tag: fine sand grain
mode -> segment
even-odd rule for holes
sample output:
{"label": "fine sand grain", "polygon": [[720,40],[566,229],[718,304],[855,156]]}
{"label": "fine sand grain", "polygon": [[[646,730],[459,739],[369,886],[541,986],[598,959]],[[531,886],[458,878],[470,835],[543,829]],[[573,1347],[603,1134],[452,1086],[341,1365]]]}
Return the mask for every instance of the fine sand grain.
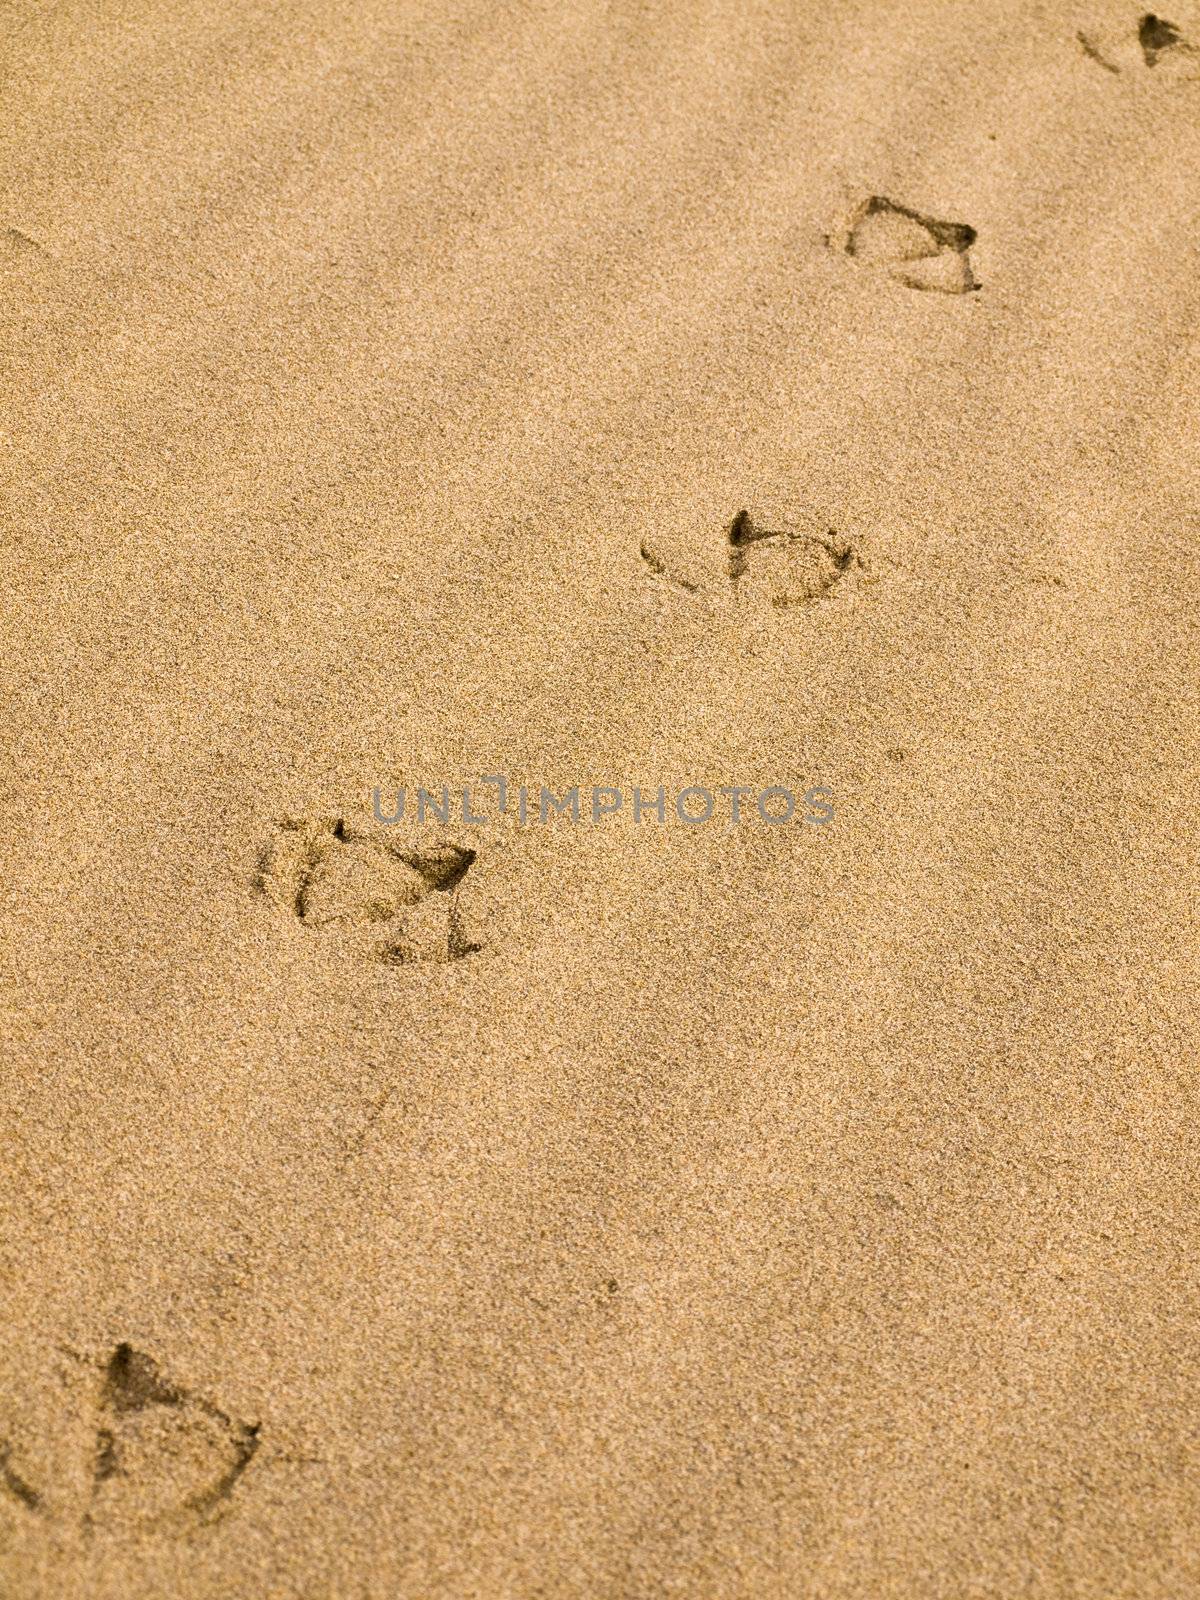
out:
{"label": "fine sand grain", "polygon": [[[1180,1600],[1200,1592],[1200,1192],[1197,1187],[1200,620],[1200,2],[1155,17],[1111,0],[845,0],[355,0],[6,0],[0,7],[0,642],[0,1075],[0,1593],[15,1600],[1017,1600]],[[488,774],[530,791],[623,787],[625,804],[598,822],[373,818],[371,791],[478,784]],[[831,790],[833,823],[663,822],[630,814],[631,787]]]}

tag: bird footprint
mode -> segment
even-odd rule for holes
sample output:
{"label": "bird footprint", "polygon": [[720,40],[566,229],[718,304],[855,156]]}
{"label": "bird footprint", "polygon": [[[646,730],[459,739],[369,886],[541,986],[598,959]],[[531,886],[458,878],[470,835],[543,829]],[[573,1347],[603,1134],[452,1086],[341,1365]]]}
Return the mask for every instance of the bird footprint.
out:
{"label": "bird footprint", "polygon": [[482,946],[466,937],[458,904],[457,889],[476,859],[476,851],[446,840],[420,844],[386,839],[369,830],[352,828],[341,818],[283,820],[260,858],[257,885],[264,895],[293,914],[307,929],[336,930],[344,937],[366,945],[366,953],[392,966],[422,961],[447,962],[478,952]]}
{"label": "bird footprint", "polygon": [[[97,1375],[84,1408],[89,1455],[85,1498],[60,1483],[39,1480],[8,1441],[0,1445],[0,1486],[25,1513],[92,1529],[102,1527],[125,1529],[176,1527],[208,1519],[228,1501],[260,1446],[260,1427],[240,1421],[210,1401],[167,1379],[153,1357],[122,1341],[100,1362],[71,1352],[76,1364]],[[73,1474],[66,1463],[61,1478],[69,1484]]]}
{"label": "bird footprint", "polygon": [[830,529],[824,537],[788,530],[770,530],[756,523],[745,508],[736,515],[728,529],[730,579],[737,583],[750,571],[770,595],[771,604],[778,609],[804,605],[822,599],[849,574],[863,568],[864,562],[853,542]]}
{"label": "bird footprint", "polygon": [[715,553],[709,578],[704,582],[683,575],[651,547],[643,543],[641,556],[654,576],[688,592],[731,596],[739,603],[758,600],[779,610],[805,606],[825,599],[844,584],[853,589],[859,579],[869,579],[869,568],[859,540],[830,529],[820,534],[795,527],[789,518],[772,518],[772,527],[742,508],[725,528],[725,568],[722,577],[715,573]]}
{"label": "bird footprint", "polygon": [[883,269],[896,280],[913,289],[951,294],[963,294],[978,291],[981,286],[974,275],[969,253],[977,238],[976,230],[968,224],[939,220],[879,195],[873,195],[861,203],[851,215],[836,241],[858,265]]}
{"label": "bird footprint", "polygon": [[1156,76],[1196,82],[1198,50],[1174,23],[1153,13],[1145,13],[1140,17],[1135,31],[1128,23],[1119,28],[1102,29],[1092,33],[1077,31],[1076,39],[1084,56],[1111,74],[1157,68]]}

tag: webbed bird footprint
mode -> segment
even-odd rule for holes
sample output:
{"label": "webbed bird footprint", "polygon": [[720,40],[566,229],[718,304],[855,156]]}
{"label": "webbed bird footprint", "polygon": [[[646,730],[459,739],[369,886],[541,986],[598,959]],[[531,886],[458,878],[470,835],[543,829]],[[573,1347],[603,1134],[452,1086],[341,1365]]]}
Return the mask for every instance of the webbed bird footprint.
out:
{"label": "webbed bird footprint", "polygon": [[1135,28],[1131,18],[1126,18],[1120,26],[1100,27],[1092,31],[1077,31],[1076,38],[1084,56],[1111,74],[1155,69],[1156,77],[1195,82],[1200,74],[1197,49],[1173,22],[1151,12],[1140,15]]}
{"label": "webbed bird footprint", "polygon": [[262,892],[309,928],[335,930],[367,945],[370,956],[395,966],[421,961],[444,962],[477,952],[482,946],[466,937],[456,891],[476,858],[475,850],[449,841],[424,842],[385,838],[370,830],[350,828],[342,818],[284,820],[261,857],[257,882]]}
{"label": "webbed bird footprint", "polygon": [[203,1515],[226,1500],[259,1447],[259,1428],[236,1421],[217,1406],[166,1380],[152,1357],[122,1342],[107,1361],[101,1397],[102,1424],[97,1431],[92,1519],[110,1522],[155,1522],[187,1512]]}
{"label": "webbed bird footprint", "polygon": [[727,531],[729,547],[729,576],[740,592],[759,595],[777,609],[811,604],[828,596],[836,587],[865,569],[865,562],[855,542],[831,529],[821,536],[787,527],[770,528],[755,520],[745,508],[734,517]]}
{"label": "webbed bird footprint", "polygon": [[165,1378],[154,1358],[122,1341],[103,1361],[73,1356],[80,1367],[98,1375],[80,1408],[78,1442],[91,1456],[82,1475],[58,1452],[60,1482],[35,1479],[32,1471],[17,1467],[9,1445],[0,1448],[0,1484],[29,1514],[88,1528],[169,1528],[205,1520],[228,1500],[260,1447],[260,1428],[236,1419],[214,1403]]}
{"label": "webbed bird footprint", "polygon": [[700,596],[710,604],[761,605],[781,611],[852,593],[875,578],[861,538],[830,529],[820,532],[797,521],[786,508],[762,514],[742,508],[723,529],[723,550],[716,542],[717,528],[704,529],[704,550],[690,549],[681,543],[668,557],[647,543],[641,546],[642,558],[654,578]]}
{"label": "webbed bird footprint", "polygon": [[834,240],[858,265],[885,270],[891,277],[913,289],[951,294],[963,294],[979,290],[981,286],[974,276],[969,253],[977,238],[976,230],[968,224],[939,220],[879,195],[872,195],[855,209],[842,231]]}

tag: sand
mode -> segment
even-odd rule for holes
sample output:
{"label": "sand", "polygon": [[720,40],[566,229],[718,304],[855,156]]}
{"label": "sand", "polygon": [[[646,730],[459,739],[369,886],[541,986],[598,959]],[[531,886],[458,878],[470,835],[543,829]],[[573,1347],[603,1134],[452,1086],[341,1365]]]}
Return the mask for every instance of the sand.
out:
{"label": "sand", "polygon": [[[1169,1598],[1200,1592],[1197,837],[1200,315],[1200,4],[1151,21],[1120,3],[552,3],[11,0],[0,11],[0,473],[3,479],[0,1284],[0,1593],[17,1597],[360,1600]],[[633,787],[750,789],[742,821],[633,818]],[[829,790],[833,821],[764,822],[757,794]],[[492,798],[483,823],[414,815],[416,785]],[[540,787],[583,794],[581,819],[513,815]],[[409,795],[400,823],[374,819],[373,789]],[[593,786],[622,790],[622,809],[588,820]]]}

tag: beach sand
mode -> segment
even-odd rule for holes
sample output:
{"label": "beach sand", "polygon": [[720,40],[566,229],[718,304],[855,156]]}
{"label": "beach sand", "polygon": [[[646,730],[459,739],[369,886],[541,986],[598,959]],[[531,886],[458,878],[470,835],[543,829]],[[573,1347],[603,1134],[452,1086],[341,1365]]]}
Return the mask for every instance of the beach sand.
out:
{"label": "beach sand", "polygon": [[[2,639],[0,1593],[49,1600],[409,1600],[802,1600],[1157,1600],[1200,1592],[1197,824],[1200,538],[1200,3],[1153,20],[1116,3],[564,3],[11,0],[0,9]],[[583,791],[585,818],[375,822],[371,792],[473,784]],[[632,816],[631,787],[830,790],[832,823],[666,819]],[[623,789],[622,810],[587,821],[594,785]]]}

